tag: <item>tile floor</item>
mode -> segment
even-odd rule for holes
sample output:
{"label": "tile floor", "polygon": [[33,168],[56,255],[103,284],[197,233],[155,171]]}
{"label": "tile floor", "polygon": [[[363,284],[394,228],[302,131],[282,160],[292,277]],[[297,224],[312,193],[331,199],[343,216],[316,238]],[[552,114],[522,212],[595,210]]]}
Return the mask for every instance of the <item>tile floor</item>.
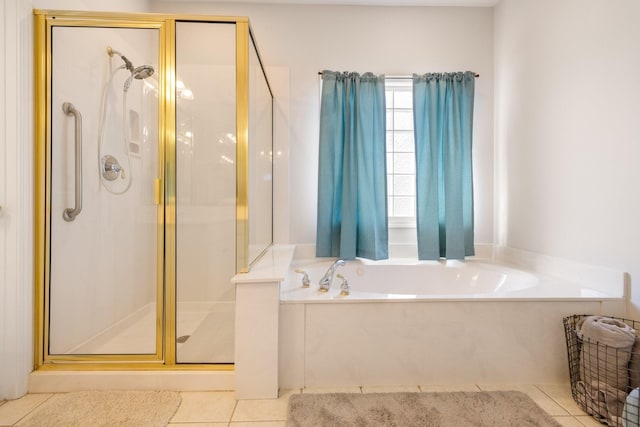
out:
{"label": "tile floor", "polygon": [[[427,392],[440,391],[519,390],[527,394],[540,406],[557,420],[564,427],[602,426],[579,409],[572,399],[569,384],[551,385],[515,385],[511,386],[499,385],[469,385],[418,386],[412,387],[361,387],[330,389],[298,389],[281,392],[280,398],[276,400],[236,400],[234,392],[181,392],[182,402],[170,423],[169,427],[284,427],[286,422],[287,404],[289,396],[296,393],[352,392],[386,392],[423,391]],[[29,394],[19,399],[0,403],[0,426],[19,426],[21,420],[52,396],[52,394]]]}

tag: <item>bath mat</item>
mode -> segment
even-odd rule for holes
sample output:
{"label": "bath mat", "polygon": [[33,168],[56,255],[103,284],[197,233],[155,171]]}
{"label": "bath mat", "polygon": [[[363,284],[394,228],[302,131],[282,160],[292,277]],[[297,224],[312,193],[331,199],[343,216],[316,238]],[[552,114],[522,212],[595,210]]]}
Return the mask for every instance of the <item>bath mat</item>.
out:
{"label": "bath mat", "polygon": [[421,393],[415,392],[368,394],[346,393],[314,394],[302,394],[292,395],[289,400],[287,427],[355,426],[370,427],[410,426],[449,427],[476,426],[510,427],[515,426],[561,427],[557,422],[524,393],[515,391],[501,391],[491,392],[455,392]]}
{"label": "bath mat", "polygon": [[23,427],[98,427],[116,426],[147,427],[166,426],[170,421],[181,403],[180,393],[167,391],[87,391],[56,394],[46,401],[29,416],[16,425]]}

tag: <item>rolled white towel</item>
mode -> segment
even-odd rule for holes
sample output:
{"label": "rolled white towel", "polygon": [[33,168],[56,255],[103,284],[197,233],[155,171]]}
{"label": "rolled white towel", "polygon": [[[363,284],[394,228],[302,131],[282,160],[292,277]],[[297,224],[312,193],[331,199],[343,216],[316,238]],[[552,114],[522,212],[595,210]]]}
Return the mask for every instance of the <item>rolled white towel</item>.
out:
{"label": "rolled white towel", "polygon": [[608,317],[598,316],[589,316],[584,319],[579,332],[580,336],[587,338],[593,342],[598,342],[614,348],[626,348],[633,347],[636,335],[635,330],[625,323],[619,320]]}
{"label": "rolled white towel", "polygon": [[629,373],[627,369],[636,335],[635,330],[623,322],[608,317],[598,316],[589,316],[584,319],[577,334],[583,339],[583,343],[580,358],[580,376],[582,380],[589,384],[595,381],[603,382],[618,389],[626,391],[629,383]]}

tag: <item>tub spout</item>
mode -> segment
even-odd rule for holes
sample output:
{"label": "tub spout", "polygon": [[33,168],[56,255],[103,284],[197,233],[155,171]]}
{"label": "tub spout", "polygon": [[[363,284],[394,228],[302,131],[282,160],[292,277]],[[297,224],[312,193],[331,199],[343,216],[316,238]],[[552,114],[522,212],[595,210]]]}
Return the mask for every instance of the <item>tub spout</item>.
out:
{"label": "tub spout", "polygon": [[329,268],[322,278],[320,279],[319,286],[319,290],[322,292],[327,292],[330,288],[333,278],[335,272],[338,267],[345,265],[345,260],[336,260]]}

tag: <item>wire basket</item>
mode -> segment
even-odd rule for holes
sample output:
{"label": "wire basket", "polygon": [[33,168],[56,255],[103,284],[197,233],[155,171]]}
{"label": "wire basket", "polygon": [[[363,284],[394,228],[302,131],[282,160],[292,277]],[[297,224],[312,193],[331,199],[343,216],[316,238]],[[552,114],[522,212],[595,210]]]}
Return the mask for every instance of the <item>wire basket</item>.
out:
{"label": "wire basket", "polygon": [[589,339],[580,332],[582,324],[589,315],[573,315],[563,319],[567,347],[570,379],[572,396],[580,408],[600,422],[614,427],[640,427],[640,322],[622,318],[608,317],[624,324],[637,331],[635,341],[629,346],[613,346]]}

